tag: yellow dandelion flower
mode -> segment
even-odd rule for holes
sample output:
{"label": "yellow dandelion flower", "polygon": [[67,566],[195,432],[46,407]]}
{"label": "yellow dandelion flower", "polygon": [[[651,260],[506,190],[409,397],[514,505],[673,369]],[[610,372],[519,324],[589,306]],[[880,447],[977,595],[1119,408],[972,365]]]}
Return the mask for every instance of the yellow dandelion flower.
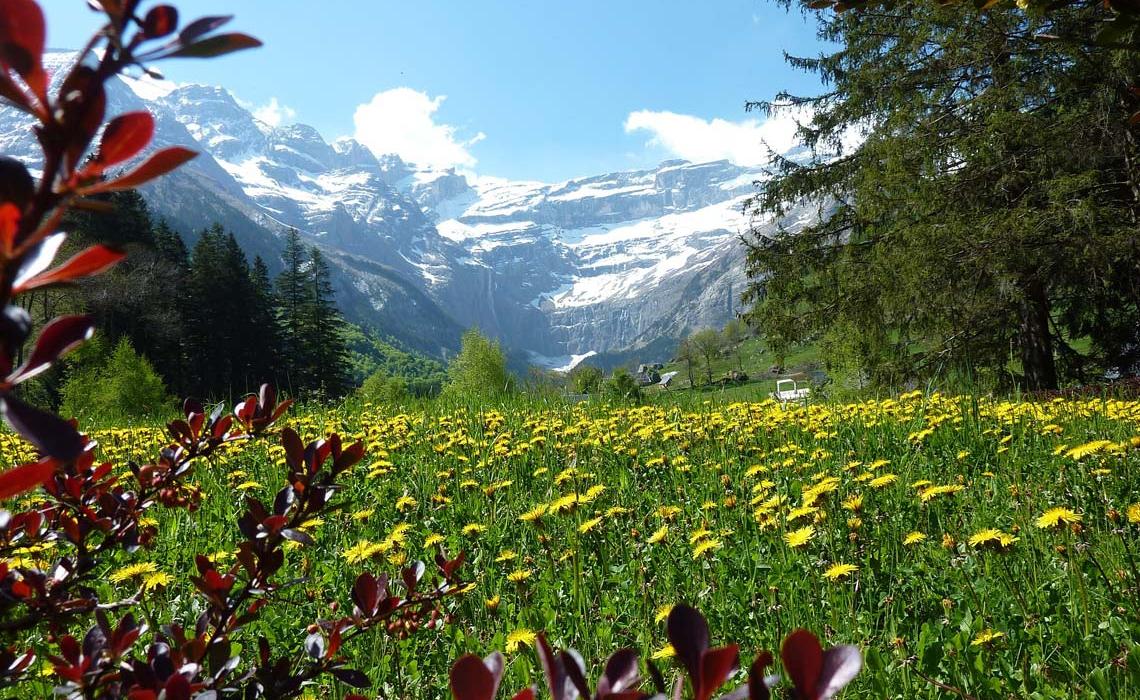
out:
{"label": "yellow dandelion flower", "polygon": [[501,596],[497,594],[491,598],[485,599],[484,604],[486,608],[490,611],[496,611],[500,605],[501,601]]}
{"label": "yellow dandelion flower", "polygon": [[939,496],[944,495],[952,495],[963,491],[965,487],[956,483],[955,485],[942,485],[930,486],[922,489],[919,493],[919,498],[924,504]]}
{"label": "yellow dandelion flower", "polygon": [[663,525],[646,540],[650,544],[655,544],[664,540],[668,533],[668,526]]}
{"label": "yellow dandelion flower", "polygon": [[661,506],[654,511],[654,515],[665,520],[672,520],[675,516],[681,512],[681,508],[676,506]]}
{"label": "yellow dandelion flower", "polygon": [[536,633],[526,628],[519,628],[509,633],[507,637],[505,652],[512,653],[518,651],[523,648],[532,645],[536,640]]}
{"label": "yellow dandelion flower", "polygon": [[237,485],[235,488],[242,491],[254,489],[261,488],[261,484],[259,482],[250,480]]}
{"label": "yellow dandelion flower", "polygon": [[1133,524],[1140,524],[1140,503],[1130,505],[1127,509],[1126,516],[1129,522]]}
{"label": "yellow dandelion flower", "polygon": [[655,622],[659,623],[667,619],[674,606],[671,604],[665,604],[658,607],[655,613]]}
{"label": "yellow dandelion flower", "polygon": [[511,561],[517,558],[517,554],[514,550],[506,549],[501,552],[496,558],[495,560],[497,563],[501,563]]}
{"label": "yellow dandelion flower", "polygon": [[1020,538],[993,528],[988,528],[980,531],[971,536],[968,541],[969,545],[978,549],[989,548],[999,551],[1004,551],[1011,547]]}
{"label": "yellow dandelion flower", "polygon": [[444,541],[445,538],[441,535],[436,533],[430,533],[425,539],[423,545],[424,548],[429,548]]}
{"label": "yellow dandelion flower", "polygon": [[372,542],[368,540],[359,540],[356,544],[343,552],[342,555],[349,564],[355,564],[363,562],[384,551],[383,545]]}
{"label": "yellow dandelion flower", "polygon": [[525,522],[537,522],[542,516],[546,514],[548,507],[546,504],[538,504],[537,506],[519,516],[519,520]]}
{"label": "yellow dandelion flower", "polygon": [[785,541],[791,548],[798,548],[807,544],[815,535],[815,528],[811,525],[806,526],[787,533],[784,536]]}
{"label": "yellow dandelion flower", "polygon": [[689,545],[694,545],[699,541],[712,535],[712,531],[707,528],[703,527],[691,533],[689,540]]}
{"label": "yellow dandelion flower", "polygon": [[904,546],[910,546],[921,543],[927,539],[927,537],[924,533],[917,531],[912,531],[905,536],[903,540]]}
{"label": "yellow dandelion flower", "polygon": [[1081,515],[1067,508],[1061,507],[1055,507],[1046,510],[1036,521],[1036,526],[1040,529],[1055,529],[1069,524],[1078,523],[1083,519]]}
{"label": "yellow dandelion flower", "polygon": [[598,485],[591,486],[581,498],[581,502],[591,502],[597,498],[602,493],[607,489],[603,484],[596,484]]}
{"label": "yellow dandelion flower", "polygon": [[692,557],[695,560],[699,558],[710,551],[716,550],[722,547],[722,541],[715,539],[706,539],[697,543],[694,547]]}
{"label": "yellow dandelion flower", "polygon": [[521,583],[527,580],[533,575],[533,571],[528,569],[518,569],[506,575],[508,580],[513,583]]}
{"label": "yellow dandelion flower", "polygon": [[676,653],[674,647],[670,644],[666,644],[665,646],[653,652],[650,658],[653,660],[661,660],[674,657]]}
{"label": "yellow dandelion flower", "polygon": [[862,509],[863,503],[863,498],[862,494],[855,494],[843,500],[841,505],[845,509],[854,512],[858,512]]}
{"label": "yellow dandelion flower", "polygon": [[124,567],[110,574],[109,580],[115,583],[120,583],[127,580],[142,577],[148,574],[153,574],[158,571],[157,567],[154,563],[146,562],[142,562]]}
{"label": "yellow dandelion flower", "polygon": [[476,523],[466,524],[462,529],[462,533],[466,536],[471,537],[475,537],[487,530],[487,526]]}
{"label": "yellow dandelion flower", "polygon": [[589,532],[595,529],[603,522],[604,518],[602,517],[596,517],[583,522],[578,528],[578,532],[584,534]]}
{"label": "yellow dandelion flower", "polygon": [[830,566],[823,574],[824,578],[834,581],[847,577],[858,570],[858,566],[850,564],[840,563]]}
{"label": "yellow dandelion flower", "polygon": [[404,495],[397,499],[395,506],[398,512],[402,512],[417,507],[418,503],[416,499],[408,495]]}
{"label": "yellow dandelion flower", "polygon": [[374,509],[363,509],[353,513],[351,518],[356,521],[362,521],[368,519],[374,515]]}
{"label": "yellow dandelion flower", "polygon": [[971,642],[971,646],[979,646],[988,645],[1005,636],[1003,632],[997,631],[987,628],[978,633]]}
{"label": "yellow dandelion flower", "polygon": [[806,506],[793,509],[787,513],[786,522],[791,523],[797,520],[819,512],[819,508],[812,506]]}
{"label": "yellow dandelion flower", "polygon": [[146,575],[143,581],[143,588],[147,591],[151,591],[157,588],[169,585],[174,579],[170,574],[163,572],[158,572],[152,574]]}
{"label": "yellow dandelion flower", "polygon": [[870,480],[869,484],[872,488],[881,489],[897,481],[897,475],[893,474],[886,474]]}

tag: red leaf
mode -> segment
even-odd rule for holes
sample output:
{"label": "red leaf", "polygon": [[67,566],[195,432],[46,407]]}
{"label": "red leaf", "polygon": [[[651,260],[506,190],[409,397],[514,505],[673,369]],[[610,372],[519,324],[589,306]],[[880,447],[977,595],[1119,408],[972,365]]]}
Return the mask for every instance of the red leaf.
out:
{"label": "red leaf", "polygon": [[450,689],[455,700],[493,700],[495,691],[495,679],[492,673],[478,656],[469,654],[462,657],[453,664],[450,671]]}
{"label": "red leaf", "polygon": [[192,691],[190,683],[184,676],[179,673],[174,673],[168,679],[164,687],[164,696],[166,700],[190,700]]}
{"label": "red leaf", "polygon": [[822,669],[823,657],[821,645],[815,635],[804,629],[797,629],[786,638],[781,649],[781,656],[786,672],[796,689],[799,697],[811,700],[816,700],[816,686]]}
{"label": "red leaf", "polygon": [[765,669],[773,663],[773,657],[770,652],[764,651],[757,656],[750,668],[748,686],[749,691],[748,700],[769,700],[770,696],[770,691],[765,678]]}
{"label": "red leaf", "polygon": [[176,29],[178,22],[178,11],[171,5],[160,5],[149,10],[142,24],[144,35],[149,39],[157,39],[168,35]]}
{"label": "red leaf", "polygon": [[111,120],[104,131],[97,155],[97,162],[104,167],[120,163],[133,157],[149,144],[154,132],[154,120],[150,113],[144,110],[123,114]]}
{"label": "red leaf", "polygon": [[281,441],[284,449],[287,462],[289,467],[296,470],[301,468],[304,453],[305,449],[301,440],[297,433],[290,428],[284,428],[281,432]]}
{"label": "red leaf", "polygon": [[739,649],[736,644],[709,650],[702,654],[700,661],[700,668],[699,687],[695,693],[696,700],[708,700],[716,690],[720,688],[731,673],[739,667]]}
{"label": "red leaf", "polygon": [[13,382],[21,382],[31,378],[46,370],[61,356],[79,344],[90,338],[94,331],[94,322],[90,316],[80,315],[58,317],[52,320],[40,333],[26,362],[16,370]]}
{"label": "red leaf", "polygon": [[5,0],[0,5],[0,63],[15,70],[42,101],[46,97],[47,77],[42,66],[42,57],[45,40],[45,24],[43,14],[38,4],[32,0]]}
{"label": "red leaf", "polygon": [[34,115],[36,112],[31,102],[23,90],[19,88],[16,84],[6,72],[0,71],[0,97],[8,101],[8,103],[20,110]]}
{"label": "red leaf", "polygon": [[167,55],[169,57],[211,58],[244,49],[255,48],[262,46],[262,42],[255,38],[243,33],[229,33],[206,38],[192,44],[186,45]]}
{"label": "red leaf", "polygon": [[56,268],[37,275],[15,286],[14,293],[21,293],[34,289],[51,285],[68,283],[76,279],[98,275],[115,265],[125,257],[125,253],[105,245],[97,244],[78,253]]}
{"label": "red leaf", "polygon": [[197,153],[188,149],[180,147],[170,147],[156,152],[133,170],[113,180],[101,182],[81,190],[81,194],[93,194],[134,188],[163,175],[171,171],[195,157]]}
{"label": "red leaf", "polygon": [[33,489],[44,483],[54,474],[56,466],[55,461],[43,461],[21,465],[0,473],[0,499],[7,499],[19,494]]}
{"label": "red leaf", "polygon": [[77,168],[92,139],[103,124],[106,105],[106,96],[103,81],[95,69],[79,62],[67,76],[59,90],[59,97],[57,106],[58,120],[63,130],[63,136],[66,140],[65,163],[68,170]]}
{"label": "red leaf", "polygon": [[203,17],[193,21],[182,30],[179,34],[179,40],[184,43],[190,43],[195,39],[227,23],[233,19],[232,15],[227,16],[211,16]]}
{"label": "red leaf", "polygon": [[16,236],[19,230],[19,223],[21,218],[21,210],[13,203],[6,201],[0,204],[0,251],[7,257],[11,257],[14,249]]}

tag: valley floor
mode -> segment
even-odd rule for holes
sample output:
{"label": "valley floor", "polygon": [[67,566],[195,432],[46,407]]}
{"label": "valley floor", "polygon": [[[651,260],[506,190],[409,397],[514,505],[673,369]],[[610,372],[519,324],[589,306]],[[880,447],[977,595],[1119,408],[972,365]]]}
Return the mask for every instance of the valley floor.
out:
{"label": "valley floor", "polygon": [[[348,590],[357,573],[389,571],[414,559],[432,560],[438,547],[465,554],[470,591],[455,600],[454,622],[440,631],[421,630],[402,642],[376,635],[359,640],[348,652],[389,698],[444,698],[448,665],[465,652],[507,651],[506,688],[539,681],[532,634],[544,629],[554,644],[578,648],[593,668],[618,646],[632,646],[670,667],[663,621],[672,603],[687,601],[709,617],[714,644],[738,640],[745,659],[803,625],[831,644],[855,643],[865,652],[865,669],[843,697],[947,698],[934,681],[974,697],[1140,697],[1140,403],[1108,400],[1032,403],[914,393],[888,400],[782,408],[771,401],[663,403],[634,407],[600,404],[399,413],[378,407],[298,413],[287,421],[306,441],[335,430],[366,442],[367,456],[348,477],[337,516],[305,525],[316,544],[290,546],[285,569],[306,577],[291,606],[258,623],[266,635],[296,634],[294,621],[327,614],[317,601],[335,599],[350,607]],[[158,516],[162,547],[113,562],[103,578],[107,596],[127,594],[138,581],[109,582],[126,564],[147,561],[174,579],[152,593],[152,612],[161,619],[193,619],[196,604],[186,577],[196,551],[232,562],[236,493],[271,501],[285,476],[281,448],[254,442],[197,467],[195,479],[206,494],[201,511]],[[101,454],[118,465],[153,454],[166,438],[158,426],[98,432]],[[14,463],[23,449],[4,436],[3,459]],[[314,697],[338,696],[331,687],[311,691]]]}

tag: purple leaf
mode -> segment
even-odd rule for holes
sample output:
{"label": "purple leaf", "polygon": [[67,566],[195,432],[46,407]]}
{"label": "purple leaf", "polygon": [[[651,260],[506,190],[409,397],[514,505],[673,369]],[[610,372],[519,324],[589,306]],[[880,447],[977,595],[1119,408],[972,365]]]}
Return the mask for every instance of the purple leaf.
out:
{"label": "purple leaf", "polygon": [[667,621],[667,635],[678,657],[685,667],[694,686],[699,683],[700,673],[700,661],[702,654],[709,648],[709,630],[704,617],[696,609],[684,604],[677,604],[672,608]]}
{"label": "purple leaf", "polygon": [[861,671],[862,659],[859,649],[852,645],[837,645],[826,650],[823,654],[823,662],[818,681],[817,696],[820,700],[827,700],[835,696]]}
{"label": "purple leaf", "polygon": [[72,461],[81,454],[85,445],[84,439],[71,424],[55,415],[31,406],[10,395],[0,397],[0,411],[11,428],[27,440],[44,454],[62,461]]}

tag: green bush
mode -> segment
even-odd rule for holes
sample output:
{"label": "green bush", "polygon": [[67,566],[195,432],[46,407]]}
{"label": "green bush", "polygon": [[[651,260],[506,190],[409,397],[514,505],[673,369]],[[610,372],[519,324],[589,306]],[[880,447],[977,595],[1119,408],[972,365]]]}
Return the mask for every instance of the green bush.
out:
{"label": "green bush", "polygon": [[604,393],[612,398],[623,400],[641,401],[642,395],[641,390],[634,378],[626,368],[617,368],[604,385]]}
{"label": "green bush", "polygon": [[122,338],[111,352],[107,353],[103,343],[95,343],[73,363],[61,392],[61,413],[97,423],[143,418],[162,413],[171,406],[165,385],[149,361],[137,353],[127,338]]}
{"label": "green bush", "polygon": [[448,382],[444,390],[445,395],[455,398],[472,399],[482,399],[497,398],[515,392],[515,378],[507,369],[505,355],[499,343],[484,336],[476,329],[470,329],[462,336],[460,353],[448,365]]}
{"label": "green bush", "polygon": [[576,394],[593,394],[597,393],[601,390],[604,379],[604,375],[601,369],[588,365],[578,365],[568,374],[569,386],[570,392]]}
{"label": "green bush", "polygon": [[357,391],[358,395],[362,400],[376,404],[393,404],[400,403],[408,397],[408,386],[406,380],[401,377],[394,377],[381,370],[377,370],[367,377]]}

